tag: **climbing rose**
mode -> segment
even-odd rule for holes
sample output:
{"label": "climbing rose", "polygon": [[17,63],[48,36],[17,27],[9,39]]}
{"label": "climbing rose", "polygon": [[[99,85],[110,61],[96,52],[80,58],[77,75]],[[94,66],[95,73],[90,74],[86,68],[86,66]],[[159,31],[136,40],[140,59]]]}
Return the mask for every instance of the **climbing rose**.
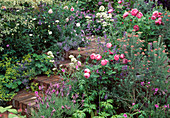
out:
{"label": "climbing rose", "polygon": [[126,18],[129,14],[130,13],[126,12],[123,14],[123,18]]}
{"label": "climbing rose", "polygon": [[85,69],[84,72],[85,73],[89,73],[90,74],[91,73],[89,69]]}
{"label": "climbing rose", "polygon": [[95,58],[95,59],[99,61],[102,57],[100,54],[97,54]]}
{"label": "climbing rose", "polygon": [[151,18],[153,20],[157,19],[155,18],[157,17],[153,15]]}
{"label": "climbing rose", "polygon": [[90,57],[93,61],[96,57],[96,54],[94,53],[93,52],[90,56]]}
{"label": "climbing rose", "polygon": [[136,16],[138,12],[138,10],[136,9],[132,9],[131,11],[131,15]]}
{"label": "climbing rose", "polygon": [[153,14],[153,16],[157,17],[159,13],[158,11],[154,11]]}
{"label": "climbing rose", "polygon": [[125,56],[126,55],[122,54],[120,56],[121,59],[125,58]]}
{"label": "climbing rose", "polygon": [[52,9],[49,9],[48,13],[51,14],[53,13]]}
{"label": "climbing rose", "polygon": [[116,54],[114,57],[114,58],[117,62],[119,59],[119,55]]}
{"label": "climbing rose", "polygon": [[128,62],[128,60],[124,58],[123,60],[123,64],[127,64]]}
{"label": "climbing rose", "polygon": [[111,43],[107,43],[106,47],[109,48],[113,47],[112,46],[112,44]]}
{"label": "climbing rose", "polygon": [[132,28],[136,31],[140,30],[139,29],[139,26],[137,25],[136,25]]}
{"label": "climbing rose", "polygon": [[101,61],[101,65],[104,66],[107,64],[108,60],[105,59]]}
{"label": "climbing rose", "polygon": [[140,11],[136,16],[137,18],[141,18],[143,15]]}
{"label": "climbing rose", "polygon": [[89,73],[85,73],[84,76],[85,78],[89,78],[90,76],[90,74]]}

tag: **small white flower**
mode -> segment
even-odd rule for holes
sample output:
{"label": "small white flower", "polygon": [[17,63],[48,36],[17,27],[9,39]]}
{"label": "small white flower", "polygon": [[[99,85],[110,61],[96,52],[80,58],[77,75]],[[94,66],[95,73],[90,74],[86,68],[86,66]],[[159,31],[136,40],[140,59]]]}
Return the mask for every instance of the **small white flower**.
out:
{"label": "small white flower", "polygon": [[36,18],[33,18],[33,20],[36,20]]}
{"label": "small white flower", "polygon": [[71,62],[76,63],[77,62],[76,58],[71,58]]}
{"label": "small white flower", "polygon": [[59,20],[54,21],[57,23],[59,23]]}
{"label": "small white flower", "polygon": [[104,6],[100,6],[99,11],[104,11],[105,9],[105,7]]}
{"label": "small white flower", "polygon": [[19,12],[19,10],[16,10],[16,12]]}
{"label": "small white flower", "polygon": [[91,19],[91,17],[87,15],[88,16],[84,16],[86,17],[84,18]]}
{"label": "small white flower", "polygon": [[103,25],[104,27],[107,26],[107,22],[103,22]]}
{"label": "small white flower", "polygon": [[52,63],[56,62],[54,60],[50,60],[51,64]]}
{"label": "small white flower", "polygon": [[69,18],[66,18],[66,22],[70,21],[69,20]]}
{"label": "small white flower", "polygon": [[48,55],[53,55],[52,51],[48,51],[47,54]]}
{"label": "small white flower", "polygon": [[80,27],[80,23],[77,23],[76,26],[79,27]]}
{"label": "small white flower", "polygon": [[51,14],[53,13],[52,9],[49,9],[48,13]]}
{"label": "small white flower", "polygon": [[52,31],[49,31],[49,35],[53,34],[52,33]]}
{"label": "small white flower", "polygon": [[64,66],[62,65],[61,63],[60,67]]}
{"label": "small white flower", "polygon": [[47,58],[51,58],[51,56],[47,56]]}
{"label": "small white flower", "polygon": [[72,55],[69,56],[70,60],[71,59],[75,57]]}
{"label": "small white flower", "polygon": [[70,68],[71,67],[75,67],[74,63],[69,63]]}
{"label": "small white flower", "polygon": [[63,10],[64,9],[68,9],[68,6],[64,6]]}
{"label": "small white flower", "polygon": [[54,71],[58,69],[56,68],[51,69]]}
{"label": "small white flower", "polygon": [[33,34],[29,34],[29,36],[33,36]]}
{"label": "small white flower", "polygon": [[114,22],[114,19],[110,19],[111,22]]}

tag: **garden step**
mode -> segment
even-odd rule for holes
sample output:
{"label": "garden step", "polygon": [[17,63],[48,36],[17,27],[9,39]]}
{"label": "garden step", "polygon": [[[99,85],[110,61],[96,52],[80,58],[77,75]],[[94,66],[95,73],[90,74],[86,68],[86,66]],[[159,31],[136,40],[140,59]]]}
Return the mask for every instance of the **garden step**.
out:
{"label": "garden step", "polygon": [[[35,104],[36,106],[35,98],[36,100],[36,97],[34,93],[29,92],[25,90],[22,90],[18,92],[17,95],[15,95],[11,102],[12,106],[17,109],[22,109],[23,112],[21,113],[25,115],[26,113],[25,111],[26,109],[29,114],[31,110],[32,109],[36,109]],[[42,96],[42,94],[39,95]]]}
{"label": "garden step", "polygon": [[39,76],[34,79],[33,82],[38,83],[40,84],[38,85],[44,86],[44,90],[47,90],[50,85],[50,82],[52,84],[60,82],[62,79],[63,78],[57,75],[51,75],[50,77],[46,76]]}

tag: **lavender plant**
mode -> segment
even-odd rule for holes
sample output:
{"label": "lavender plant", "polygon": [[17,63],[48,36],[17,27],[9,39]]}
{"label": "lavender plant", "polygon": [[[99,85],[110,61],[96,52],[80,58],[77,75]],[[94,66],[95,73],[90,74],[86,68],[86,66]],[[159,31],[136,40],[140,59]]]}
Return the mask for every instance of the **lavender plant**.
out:
{"label": "lavender plant", "polygon": [[[36,105],[38,108],[38,112],[34,111],[32,111],[32,117],[34,118],[38,118],[42,117],[44,118],[48,117],[53,118],[64,118],[71,117],[78,109],[80,107],[77,101],[78,95],[76,94],[72,95],[72,97],[70,100],[70,96],[71,86],[66,85],[63,81],[61,84],[57,83],[53,85],[51,84],[49,88],[47,90],[43,96],[43,97],[39,95],[37,91],[35,93],[37,97],[36,101],[37,105]],[[39,88],[42,89],[42,87]]]}

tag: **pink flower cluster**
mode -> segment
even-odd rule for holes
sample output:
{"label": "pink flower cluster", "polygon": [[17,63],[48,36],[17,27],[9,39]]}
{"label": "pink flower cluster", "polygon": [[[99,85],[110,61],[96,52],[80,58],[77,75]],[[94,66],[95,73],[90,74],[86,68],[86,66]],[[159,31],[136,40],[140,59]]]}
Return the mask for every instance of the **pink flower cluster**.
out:
{"label": "pink flower cluster", "polygon": [[[130,12],[132,16],[137,16],[135,17],[140,18],[144,15],[140,12],[135,8],[136,9],[132,9]],[[126,12],[123,14],[123,18],[126,18],[129,14],[130,13]]]}
{"label": "pink flower cluster", "polygon": [[95,59],[99,61],[99,60],[103,57],[99,54],[92,53],[90,56],[91,59],[94,60],[95,60]]}
{"label": "pink flower cluster", "polygon": [[[163,14],[161,12],[155,11],[153,13],[151,18],[152,20],[156,20],[155,23],[156,25],[161,25],[161,24],[164,25],[164,23],[162,21],[161,15]],[[157,18],[158,18],[158,19]],[[157,20],[156,19],[157,19]]]}
{"label": "pink flower cluster", "polygon": [[84,77],[88,79],[90,77],[90,73],[91,73],[89,69],[85,69],[84,72]]}

